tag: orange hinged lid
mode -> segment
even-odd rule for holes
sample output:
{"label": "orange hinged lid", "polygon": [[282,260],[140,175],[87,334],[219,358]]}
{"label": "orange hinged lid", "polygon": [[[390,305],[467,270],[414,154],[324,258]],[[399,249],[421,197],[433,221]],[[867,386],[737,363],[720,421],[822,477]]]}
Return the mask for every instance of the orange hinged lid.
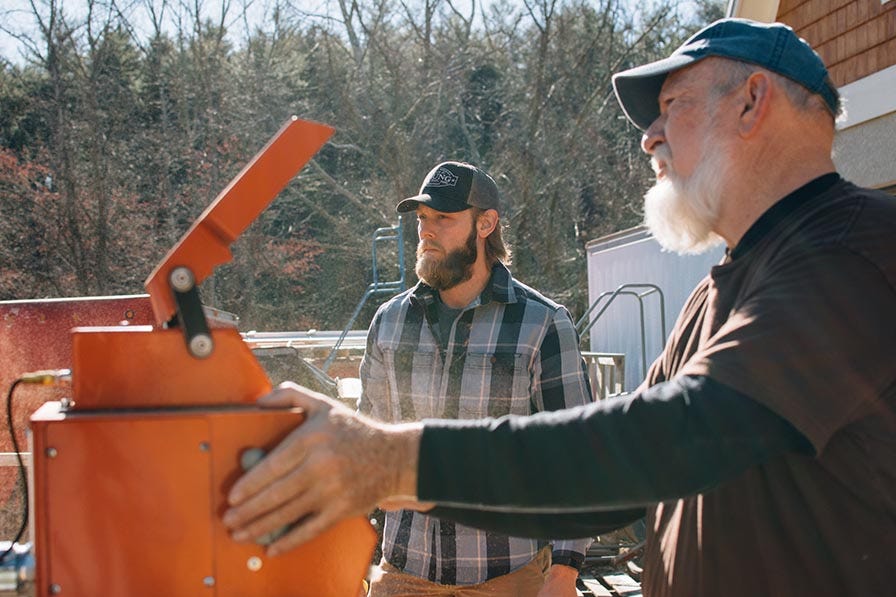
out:
{"label": "orange hinged lid", "polygon": [[177,267],[188,267],[192,272],[197,286],[218,266],[228,262],[232,257],[229,246],[258,216],[333,134],[334,129],[329,126],[292,117],[253,158],[216,198],[149,276],[144,285],[149,294],[157,326],[170,321],[176,312],[176,306],[169,279],[170,272]]}

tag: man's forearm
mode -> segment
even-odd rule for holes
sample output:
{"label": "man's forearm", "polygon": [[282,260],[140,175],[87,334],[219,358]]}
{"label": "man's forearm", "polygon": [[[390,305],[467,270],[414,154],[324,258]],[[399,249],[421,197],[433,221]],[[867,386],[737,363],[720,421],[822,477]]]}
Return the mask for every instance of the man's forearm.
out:
{"label": "man's forearm", "polygon": [[391,425],[383,425],[382,439],[384,444],[383,454],[385,461],[384,465],[385,471],[394,471],[394,478],[391,484],[392,488],[388,500],[417,501],[418,462],[420,443],[423,426],[421,422]]}
{"label": "man's forearm", "polygon": [[475,508],[524,513],[589,512],[635,508],[701,491],[782,451],[812,452],[807,440],[786,421],[753,400],[707,378],[684,378],[665,383],[623,400],[605,401],[580,408],[525,417],[506,417],[486,422],[427,421],[421,441],[421,459],[419,463],[419,497],[462,509]]}

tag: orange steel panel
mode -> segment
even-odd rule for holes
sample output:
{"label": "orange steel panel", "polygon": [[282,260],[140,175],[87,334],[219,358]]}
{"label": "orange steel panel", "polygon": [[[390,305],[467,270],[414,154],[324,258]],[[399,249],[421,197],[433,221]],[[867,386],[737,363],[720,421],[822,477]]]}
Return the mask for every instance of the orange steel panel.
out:
{"label": "orange steel panel", "polygon": [[[212,548],[209,515],[211,508],[209,454],[200,450],[200,444],[209,438],[208,422],[198,415],[151,420],[140,416],[64,417],[55,421],[41,421],[44,406],[32,418],[34,436],[36,559],[38,563],[37,596],[52,595],[50,587],[56,584],[65,596],[142,596],[194,597],[204,591],[203,579],[213,575]],[[49,449],[56,450],[54,458],[46,458]]]}
{"label": "orange steel panel", "polygon": [[[361,587],[361,580],[368,571],[377,537],[368,520],[364,518],[346,520],[309,544],[289,553],[272,558],[266,557],[261,546],[236,543],[227,539],[227,531],[220,518],[226,508],[226,492],[240,475],[238,457],[247,447],[261,447],[269,451],[296,426],[295,418],[283,416],[283,411],[257,411],[247,423],[246,418],[229,414],[215,414],[212,428],[212,451],[215,493],[215,516],[214,521],[216,572],[218,590],[217,597],[239,597],[255,595],[318,597],[333,596],[356,597]],[[258,557],[262,567],[256,571],[249,570],[249,558]]]}
{"label": "orange steel panel", "polygon": [[145,287],[150,294],[157,325],[163,325],[177,312],[168,276],[175,267],[185,266],[192,270],[197,285],[211,273],[215,266],[228,262],[232,257],[229,246],[270,203],[274,198],[333,134],[334,129],[326,125],[297,119],[293,117],[227,186],[172,249],[146,280]]}
{"label": "orange steel panel", "polygon": [[76,409],[121,408],[251,403],[271,390],[271,384],[265,372],[237,331],[231,328],[220,328],[210,330],[216,348],[209,357],[199,360],[188,353],[180,328],[155,329],[150,326],[123,326],[102,328],[77,328],[73,330],[72,396]]}
{"label": "orange steel panel", "polygon": [[59,594],[75,597],[106,595],[137,597],[182,597],[201,595],[212,597],[355,597],[371,560],[376,536],[368,521],[360,517],[345,522],[313,541],[279,557],[267,558],[260,546],[233,543],[220,520],[229,488],[240,474],[239,456],[248,447],[272,448],[304,419],[301,411],[247,408],[61,413],[58,403],[47,403],[32,418],[33,431],[37,580],[37,597],[49,597],[52,585],[58,585]]}

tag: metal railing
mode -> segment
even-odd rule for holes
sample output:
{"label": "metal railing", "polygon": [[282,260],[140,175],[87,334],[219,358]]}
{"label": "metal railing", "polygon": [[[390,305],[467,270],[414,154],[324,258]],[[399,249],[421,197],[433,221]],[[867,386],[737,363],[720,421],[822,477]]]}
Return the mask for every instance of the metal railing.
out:
{"label": "metal railing", "polygon": [[[664,345],[666,336],[665,305],[663,292],[657,285],[645,283],[631,283],[621,285],[613,291],[607,291],[599,295],[575,325],[580,337],[584,338],[586,334],[604,314],[618,296],[634,296],[639,302],[640,326],[641,361],[642,377],[646,377],[647,367],[646,332],[644,298],[653,294],[658,294],[659,300],[660,326],[660,345]],[[599,311],[592,317],[588,318],[599,305]],[[632,289],[647,289],[639,292]]]}
{"label": "metal railing", "polygon": [[[345,337],[351,329],[361,310],[369,298],[378,294],[394,294],[406,290],[406,280],[404,264],[404,250],[402,226],[402,218],[400,215],[398,222],[395,226],[379,228],[373,233],[372,241],[373,282],[369,284],[364,294],[356,307],[349,320],[324,363],[321,369],[325,374],[331,365]],[[392,240],[396,241],[398,248],[397,252],[399,276],[399,280],[389,281],[379,281],[377,247],[379,243]]]}
{"label": "metal railing", "polygon": [[288,377],[280,377],[281,381],[294,381],[339,399],[348,398],[346,382],[340,379],[335,379],[315,363],[320,361],[324,354],[331,355],[336,347],[337,340],[341,342],[339,358],[360,358],[366,349],[367,330],[347,332],[310,330],[308,331],[266,332],[251,331],[242,334],[243,339],[274,381],[274,373],[284,373],[283,364],[288,362]]}

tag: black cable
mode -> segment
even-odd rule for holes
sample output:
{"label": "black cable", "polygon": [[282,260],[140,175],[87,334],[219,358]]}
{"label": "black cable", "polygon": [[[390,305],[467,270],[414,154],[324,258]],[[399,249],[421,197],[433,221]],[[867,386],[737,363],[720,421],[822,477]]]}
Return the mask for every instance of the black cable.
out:
{"label": "black cable", "polygon": [[24,382],[25,378],[18,378],[11,386],[7,395],[6,404],[6,416],[8,428],[12,442],[13,450],[17,457],[24,495],[23,502],[23,513],[22,522],[18,532],[8,548],[0,557],[0,562],[4,561],[8,554],[12,551],[23,535],[28,524],[29,514],[29,505],[27,475],[23,459],[20,452],[13,425],[12,410],[12,397],[14,392],[18,385]]}

